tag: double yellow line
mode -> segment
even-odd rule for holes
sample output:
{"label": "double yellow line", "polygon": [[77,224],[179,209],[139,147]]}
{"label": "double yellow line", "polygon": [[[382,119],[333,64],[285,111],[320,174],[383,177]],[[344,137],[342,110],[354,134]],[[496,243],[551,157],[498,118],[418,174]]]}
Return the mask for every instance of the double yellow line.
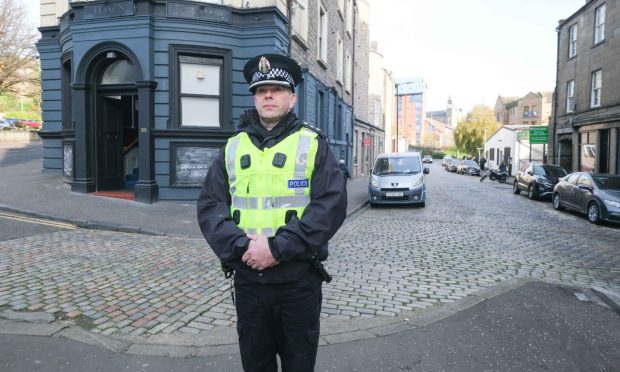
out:
{"label": "double yellow line", "polygon": [[0,211],[0,218],[18,221],[22,222],[31,223],[61,228],[66,229],[75,229],[76,227],[75,225],[68,223],[53,221],[40,218],[30,217],[25,216],[13,213]]}

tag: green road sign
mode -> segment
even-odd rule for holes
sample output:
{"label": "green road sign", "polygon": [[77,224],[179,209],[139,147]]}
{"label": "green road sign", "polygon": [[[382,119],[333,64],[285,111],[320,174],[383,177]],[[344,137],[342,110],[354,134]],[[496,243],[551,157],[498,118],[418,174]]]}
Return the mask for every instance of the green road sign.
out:
{"label": "green road sign", "polygon": [[548,143],[548,127],[546,126],[533,126],[529,128],[529,139],[531,144],[544,144]]}

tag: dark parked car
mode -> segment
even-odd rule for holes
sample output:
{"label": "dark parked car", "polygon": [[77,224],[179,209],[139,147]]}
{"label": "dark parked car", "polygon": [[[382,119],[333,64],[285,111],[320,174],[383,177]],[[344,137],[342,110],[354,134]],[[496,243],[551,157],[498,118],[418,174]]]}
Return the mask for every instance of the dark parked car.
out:
{"label": "dark parked car", "polygon": [[575,172],[561,179],[555,187],[552,195],[553,207],[557,210],[561,210],[565,208],[574,210],[585,214],[589,222],[594,223],[598,223],[602,221],[620,222],[620,175],[599,174],[580,172]]}
{"label": "dark parked car", "polygon": [[456,172],[460,174],[466,175],[464,174],[480,176],[480,168],[477,163],[473,160],[463,160],[459,165]]}
{"label": "dark parked car", "polygon": [[516,175],[513,185],[513,193],[518,194],[522,191],[527,191],[527,194],[530,199],[535,199],[545,197],[551,197],[554,188],[560,178],[566,176],[568,173],[563,167],[555,165],[545,165],[532,163],[528,163],[520,168]]}
{"label": "dark parked car", "polygon": [[460,164],[460,160],[456,159],[452,158],[454,159],[449,159],[446,163],[445,169],[450,172],[456,172]]}

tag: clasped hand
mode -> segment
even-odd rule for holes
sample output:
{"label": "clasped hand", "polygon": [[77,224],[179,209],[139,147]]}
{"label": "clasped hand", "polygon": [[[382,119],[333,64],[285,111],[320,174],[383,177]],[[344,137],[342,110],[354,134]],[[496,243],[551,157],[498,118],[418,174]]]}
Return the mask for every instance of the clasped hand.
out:
{"label": "clasped hand", "polygon": [[249,241],[248,248],[242,257],[242,261],[248,266],[255,270],[262,271],[268,268],[279,264],[278,260],[274,259],[269,248],[267,237],[262,235],[248,235]]}

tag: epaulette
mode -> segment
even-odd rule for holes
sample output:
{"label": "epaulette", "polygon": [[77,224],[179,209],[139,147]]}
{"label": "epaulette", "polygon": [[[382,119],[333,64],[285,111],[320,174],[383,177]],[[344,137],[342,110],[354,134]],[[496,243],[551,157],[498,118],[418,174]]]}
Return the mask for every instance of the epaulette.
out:
{"label": "epaulette", "polygon": [[311,125],[306,122],[304,122],[303,121],[302,126],[315,132],[321,137],[324,139],[326,139],[327,138],[325,134],[321,131],[321,129]]}

